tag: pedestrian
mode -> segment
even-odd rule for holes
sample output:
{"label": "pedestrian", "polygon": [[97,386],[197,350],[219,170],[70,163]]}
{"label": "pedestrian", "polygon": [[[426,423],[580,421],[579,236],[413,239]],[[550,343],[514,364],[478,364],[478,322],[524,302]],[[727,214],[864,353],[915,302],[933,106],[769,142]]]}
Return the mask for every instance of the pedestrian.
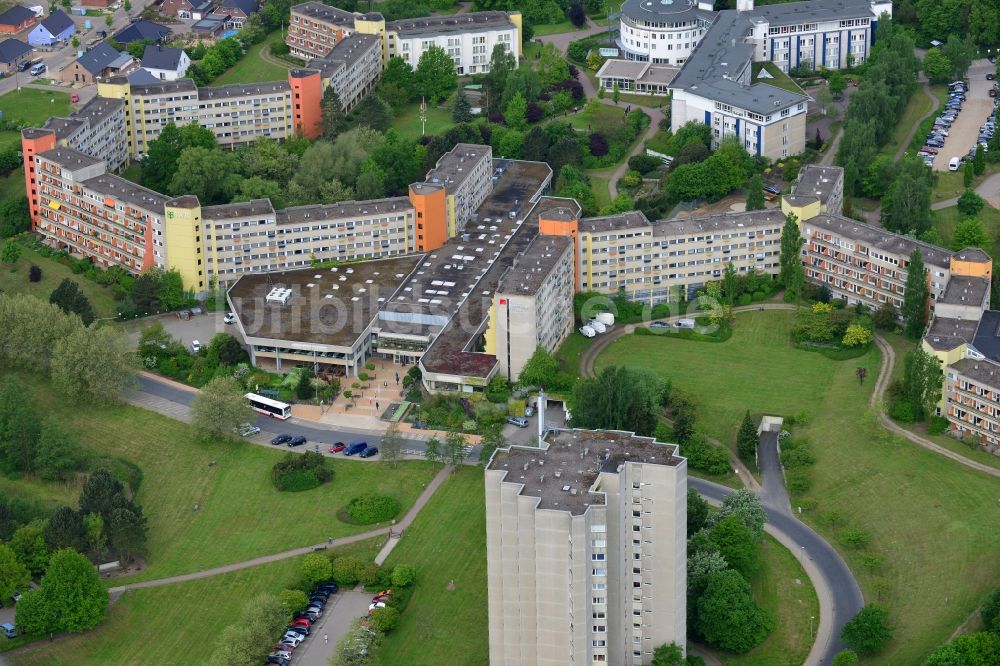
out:
{"label": "pedestrian", "polygon": [[324,643],[327,644],[328,644],[329,641],[328,636],[327,634],[324,634]]}
{"label": "pedestrian", "polygon": [[331,536],[329,537],[328,538],[328,545],[332,545],[333,541],[333,537]]}
{"label": "pedestrian", "polygon": [[377,411],[380,409],[378,400],[375,404],[376,408],[376,412]]}

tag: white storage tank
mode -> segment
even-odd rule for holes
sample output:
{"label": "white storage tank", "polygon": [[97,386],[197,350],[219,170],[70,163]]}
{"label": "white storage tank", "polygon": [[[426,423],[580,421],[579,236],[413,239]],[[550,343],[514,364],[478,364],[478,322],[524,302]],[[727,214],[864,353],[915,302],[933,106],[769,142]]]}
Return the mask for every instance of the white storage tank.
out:
{"label": "white storage tank", "polygon": [[579,331],[584,337],[591,338],[595,337],[596,333],[592,327],[588,325],[583,325],[585,326],[580,327]]}
{"label": "white storage tank", "polygon": [[605,333],[607,330],[606,326],[599,320],[595,319],[586,324],[596,332],[596,333],[601,334]]}
{"label": "white storage tank", "polygon": [[609,312],[603,312],[595,315],[595,320],[600,322],[606,326],[613,326],[615,319],[613,314]]}

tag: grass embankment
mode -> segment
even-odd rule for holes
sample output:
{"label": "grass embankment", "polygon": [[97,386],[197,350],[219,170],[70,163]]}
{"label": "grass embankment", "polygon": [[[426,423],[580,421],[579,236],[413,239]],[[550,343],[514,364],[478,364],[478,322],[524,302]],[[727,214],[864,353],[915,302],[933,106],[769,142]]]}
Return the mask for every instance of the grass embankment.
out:
{"label": "grass embankment", "polygon": [[237,63],[210,82],[212,86],[241,83],[259,83],[273,81],[283,81],[287,79],[288,71],[291,67],[291,64],[275,64],[263,58],[260,51],[269,52],[270,45],[282,42],[282,31],[276,31],[271,34],[261,43],[253,45]]}
{"label": "grass embankment", "polygon": [[[68,267],[50,258],[44,257],[29,248],[22,248],[21,258],[12,266],[6,264],[0,267],[0,287],[5,293],[12,294],[23,293],[32,295],[44,301],[48,301],[50,295],[63,279],[68,278],[77,283],[80,289],[87,297],[94,309],[95,314],[98,318],[113,317],[117,316],[117,302],[111,290],[72,272]],[[37,265],[42,271],[41,280],[35,284],[29,280],[29,270],[32,265]]]}
{"label": "grass embankment", "polygon": [[[787,415],[805,410],[807,423],[796,427],[796,434],[809,440],[817,462],[811,469],[812,489],[793,498],[794,504],[807,507],[802,517],[838,547],[860,582],[867,601],[883,602],[891,609],[895,638],[878,658],[879,663],[917,664],[973,612],[1000,577],[1000,564],[994,555],[1000,546],[1000,532],[994,529],[998,508],[989,498],[996,497],[996,480],[887,433],[870,412],[867,403],[880,367],[880,355],[875,348],[862,358],[839,362],[792,348],[789,341],[790,312],[753,313],[737,314],[733,337],[725,343],[707,345],[677,340],[637,336],[628,346],[620,340],[599,359],[598,366],[621,363],[648,368],[673,380],[674,386],[694,395],[704,429],[723,432],[722,441],[732,442],[743,411]],[[867,548],[855,551],[842,545],[837,537],[845,522],[869,532],[871,539]],[[825,519],[832,511],[845,517],[834,527]],[[860,386],[854,371],[865,366],[868,379]]]}
{"label": "grass embankment", "polygon": [[[382,663],[436,666],[440,664],[488,665],[488,625],[486,565],[485,504],[484,475],[480,468],[463,468],[452,474],[429,501],[388,558],[385,567],[403,563],[415,566],[418,576],[414,593],[395,630],[387,636],[380,654]],[[455,589],[447,589],[453,580]]]}
{"label": "grass embankment", "polygon": [[[74,432],[81,447],[89,452],[122,458],[137,464],[144,474],[137,498],[149,519],[148,568],[125,582],[130,582],[192,572],[325,541],[329,537],[338,537],[374,529],[377,525],[359,526],[342,523],[335,514],[353,497],[367,493],[384,493],[398,498],[405,512],[436,473],[436,465],[421,461],[407,461],[394,468],[387,463],[362,463],[339,460],[330,461],[335,473],[334,481],[307,492],[278,492],[270,482],[271,467],[288,451],[282,447],[267,448],[241,441],[198,441],[190,425],[130,406],[77,408],[53,397],[41,381],[31,381],[39,411],[51,414]],[[65,492],[54,485],[51,493],[41,494],[41,500],[65,496]]]}

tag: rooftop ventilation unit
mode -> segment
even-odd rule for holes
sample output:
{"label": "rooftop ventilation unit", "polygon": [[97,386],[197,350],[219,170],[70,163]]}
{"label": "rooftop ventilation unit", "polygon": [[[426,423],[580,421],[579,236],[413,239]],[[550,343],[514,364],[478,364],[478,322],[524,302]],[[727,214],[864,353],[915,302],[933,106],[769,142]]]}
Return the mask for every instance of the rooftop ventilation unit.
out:
{"label": "rooftop ventilation unit", "polygon": [[271,303],[275,303],[283,305],[286,305],[292,293],[292,288],[273,287],[266,297],[266,302]]}

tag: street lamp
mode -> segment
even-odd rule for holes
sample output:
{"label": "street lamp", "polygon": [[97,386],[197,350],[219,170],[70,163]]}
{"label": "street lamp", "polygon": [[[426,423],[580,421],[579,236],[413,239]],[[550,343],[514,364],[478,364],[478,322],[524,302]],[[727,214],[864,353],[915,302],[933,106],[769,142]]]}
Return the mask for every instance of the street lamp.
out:
{"label": "street lamp", "polygon": [[815,616],[810,616],[810,639],[814,638],[813,637],[813,623],[815,619]]}
{"label": "street lamp", "polygon": [[427,117],[427,106],[424,96],[422,99],[420,106],[420,113],[419,117],[421,122],[422,128],[422,136],[425,135],[425,129]]}

